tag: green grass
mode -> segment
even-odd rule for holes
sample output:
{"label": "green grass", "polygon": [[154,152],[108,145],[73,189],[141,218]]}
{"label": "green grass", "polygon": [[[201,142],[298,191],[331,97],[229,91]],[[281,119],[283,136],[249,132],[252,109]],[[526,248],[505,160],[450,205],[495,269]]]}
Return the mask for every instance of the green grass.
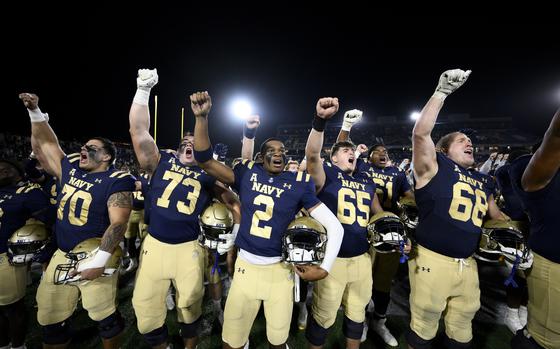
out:
{"label": "green grass", "polygon": [[[136,321],[131,303],[132,293],[132,286],[126,282],[133,276],[129,275],[123,282],[128,285],[120,289],[119,296],[119,309],[126,321],[126,327],[123,348],[132,348],[136,349],[149,348],[136,328]],[[512,336],[505,326],[481,322],[476,319],[473,323],[473,330],[475,335],[473,348],[495,349],[510,348],[509,342]],[[98,335],[96,323],[89,319],[86,311],[79,307],[72,318],[72,326],[74,330],[74,338],[69,347],[82,349],[91,348],[101,348],[101,342]],[[210,305],[206,302],[204,307],[202,335],[198,347],[200,349],[221,348],[221,328]],[[41,348],[41,330],[36,320],[36,307],[35,296],[39,275],[33,273],[34,283],[27,290],[26,301],[29,317],[29,324],[27,340],[27,348],[32,349]],[[266,330],[264,316],[261,310],[252,329],[250,337],[251,348],[267,349]],[[387,324],[399,341],[399,348],[407,348],[404,336],[409,324],[409,318],[405,316],[390,316]],[[340,310],[337,319],[330,332],[325,348],[341,349],[345,348],[345,340],[342,334],[342,313]],[[304,332],[297,329],[297,307],[295,307],[288,343],[291,349],[302,348],[307,348]],[[175,311],[169,311],[166,322],[169,330],[170,341],[174,344],[174,348],[182,348],[182,341],[178,334],[178,330]],[[389,348],[377,337],[370,331],[366,342],[362,344],[360,348]],[[443,332],[443,324],[440,324],[440,332]],[[436,340],[435,348],[439,347]]]}

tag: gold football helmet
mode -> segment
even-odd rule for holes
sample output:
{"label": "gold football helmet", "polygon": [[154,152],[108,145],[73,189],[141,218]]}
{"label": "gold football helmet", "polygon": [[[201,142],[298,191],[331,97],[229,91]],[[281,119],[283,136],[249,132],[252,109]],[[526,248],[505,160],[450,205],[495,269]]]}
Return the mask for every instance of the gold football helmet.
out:
{"label": "gold football helmet", "polygon": [[204,209],[199,219],[201,231],[198,240],[201,245],[211,249],[217,249],[220,234],[228,234],[232,232],[233,226],[233,216],[230,210],[224,204],[217,202],[212,202],[209,206]]}
{"label": "gold football helmet", "polygon": [[292,221],[288,226],[282,237],[282,252],[283,259],[286,263],[301,264],[317,264],[321,263],[324,257],[325,253],[327,238],[326,230],[318,221],[311,217],[303,216]]}
{"label": "gold football helmet", "polygon": [[34,257],[38,255],[44,249],[48,242],[50,237],[46,226],[40,221],[33,219],[29,219],[24,226],[15,231],[7,242],[7,254],[9,263],[13,265],[23,265],[32,261]]}
{"label": "gold football helmet", "polygon": [[378,213],[371,217],[368,226],[369,241],[377,252],[382,253],[401,252],[407,242],[407,238],[405,226],[398,216],[396,214],[386,211]]}
{"label": "gold football helmet", "polygon": [[[54,284],[64,284],[77,285],[89,280],[82,280],[80,274],[73,275],[78,269],[78,264],[91,261],[99,250],[99,247],[101,243],[101,238],[91,238],[81,242],[73,248],[70,252],[66,253],[66,258],[68,259],[68,263],[57,265],[54,274]],[[109,276],[115,273],[118,269],[120,267],[122,255],[122,249],[118,245],[105,265],[105,269],[102,276]]]}

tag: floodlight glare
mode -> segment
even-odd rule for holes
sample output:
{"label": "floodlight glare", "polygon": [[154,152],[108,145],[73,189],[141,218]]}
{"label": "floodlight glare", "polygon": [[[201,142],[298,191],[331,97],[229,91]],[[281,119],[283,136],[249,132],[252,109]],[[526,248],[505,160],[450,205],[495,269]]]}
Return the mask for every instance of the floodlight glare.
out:
{"label": "floodlight glare", "polygon": [[244,119],[250,116],[252,112],[252,107],[249,101],[245,99],[237,99],[232,102],[231,107],[231,111],[234,116],[238,118]]}
{"label": "floodlight glare", "polygon": [[413,112],[412,114],[411,112],[410,119],[415,121],[416,120],[420,117],[421,113],[419,112]]}

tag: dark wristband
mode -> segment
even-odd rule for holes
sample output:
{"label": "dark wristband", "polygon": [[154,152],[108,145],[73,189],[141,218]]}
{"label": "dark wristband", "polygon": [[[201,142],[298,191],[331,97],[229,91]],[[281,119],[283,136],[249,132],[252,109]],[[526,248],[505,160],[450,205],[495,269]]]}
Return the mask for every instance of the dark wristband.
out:
{"label": "dark wristband", "polygon": [[312,128],[319,132],[323,132],[326,126],[327,120],[319,117],[317,116],[315,116],[312,124]]}
{"label": "dark wristband", "polygon": [[211,145],[208,149],[202,151],[198,151],[194,150],[194,156],[196,161],[200,163],[203,163],[213,159],[213,150]]}
{"label": "dark wristband", "polygon": [[254,139],[256,135],[257,129],[257,128],[250,129],[246,126],[245,125],[243,132],[244,137],[250,139]]}

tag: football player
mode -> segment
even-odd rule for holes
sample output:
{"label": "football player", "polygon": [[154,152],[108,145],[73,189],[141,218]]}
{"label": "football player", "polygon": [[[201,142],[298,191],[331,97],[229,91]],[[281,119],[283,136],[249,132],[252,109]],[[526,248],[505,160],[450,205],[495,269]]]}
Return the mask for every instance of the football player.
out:
{"label": "football player", "polygon": [[322,348],[325,342],[330,327],[334,324],[341,303],[346,311],[343,322],[343,332],[346,338],[346,348],[359,348],[365,316],[365,309],[371,296],[372,285],[371,260],[369,249],[367,226],[373,213],[383,212],[375,191],[375,184],[368,179],[352,177],[356,164],[355,146],[348,141],[338,142],[334,144],[330,153],[330,162],[322,163],[320,155],[323,144],[323,133],[326,123],[338,110],[339,105],[338,98],[320,98],[316,105],[316,114],[306,147],[307,170],[313,179],[318,197],[337,217],[342,224],[345,233],[340,250],[329,275],[314,285],[313,294],[312,316],[308,317],[306,336],[310,344],[310,348]]}
{"label": "football player", "polygon": [[128,273],[134,271],[138,266],[138,258],[139,252],[136,246],[136,240],[137,238],[142,242],[146,234],[147,227],[144,220],[145,212],[144,208],[145,206],[145,199],[143,193],[149,187],[149,179],[147,174],[143,173],[138,176],[138,177],[135,183],[136,189],[133,193],[133,197],[132,210],[125,235],[124,246],[125,246],[126,254],[129,258],[129,263],[126,269],[122,269],[122,274]]}
{"label": "football player", "polygon": [[17,162],[6,159],[0,159],[0,288],[0,348],[25,348],[26,318],[26,311],[24,302],[27,280],[27,265],[11,265],[7,255],[7,242],[15,231],[25,225],[26,220],[44,211],[48,205],[48,199],[38,185],[23,182],[24,171]]}
{"label": "football player", "polygon": [[[515,194],[509,175],[509,170],[512,162],[521,156],[530,154],[528,150],[518,149],[520,150],[513,150],[509,155],[506,164],[496,170],[495,175],[496,180],[503,203],[502,211],[515,221],[528,222],[528,218],[522,203],[517,194]],[[522,272],[518,272],[512,276],[514,279],[516,288],[513,283],[506,285],[507,307],[506,316],[504,321],[506,325],[514,334],[525,326],[527,322],[527,304],[528,298],[526,280]]]}
{"label": "football player", "polygon": [[[32,129],[32,135],[44,156],[47,170],[58,179],[61,189],[58,198],[56,232],[58,249],[51,259],[37,291],[38,321],[43,327],[43,348],[65,348],[71,340],[68,320],[76,308],[81,293],[82,303],[91,319],[97,322],[104,348],[118,348],[124,327],[124,320],[116,309],[117,273],[103,278],[105,267],[124,235],[130,213],[135,179],[128,173],[118,171],[112,166],[116,157],[116,148],[110,140],[100,137],[91,138],[82,146],[81,151],[67,156],[61,149],[56,136],[38,106],[38,96],[28,93],[21,93],[20,97],[29,113]],[[64,280],[55,280],[55,273],[58,265],[67,263],[66,254],[84,240],[102,237],[99,247],[93,252],[96,256],[86,263],[80,264],[72,271],[74,279],[91,280],[76,287],[58,284]]]}
{"label": "football player", "polygon": [[[144,240],[140,254],[140,260],[132,302],[136,314],[138,330],[153,348],[165,348],[168,344],[168,333],[165,320],[167,314],[166,297],[171,282],[176,290],[176,305],[180,331],[185,347],[191,349],[195,348],[198,336],[197,330],[201,320],[204,289],[205,253],[197,241],[200,232],[199,215],[211,200],[213,196],[225,203],[234,215],[234,222],[239,222],[239,204],[235,195],[198,166],[193,153],[193,136],[187,134],[181,141],[176,154],[159,150],[149,131],[150,119],[148,103],[151,88],[158,82],[157,70],[140,69],[137,75],[137,90],[130,111],[130,131],[135,152],[140,165],[150,176],[150,187],[146,197],[150,212],[148,234]],[[218,244],[218,252],[225,253]]]}
{"label": "football player", "polygon": [[[263,163],[256,163],[246,159],[236,165],[233,170],[212,159],[212,151],[208,133],[208,116],[212,103],[208,92],[198,92],[190,95],[191,107],[196,118],[195,129],[195,156],[200,164],[207,172],[235,189],[240,195],[242,214],[241,226],[235,240],[235,244],[240,248],[235,268],[235,272],[231,288],[226,302],[222,338],[225,348],[242,348],[247,342],[252,325],[262,303],[266,319],[268,341],[271,348],[285,348],[291,321],[293,297],[293,278],[292,269],[282,262],[282,235],[299,210],[303,207],[328,230],[328,239],[326,255],[321,265],[304,265],[297,271],[305,280],[318,280],[327,277],[338,251],[343,233],[341,225],[327,207],[318,200],[314,193],[314,185],[309,175],[302,172],[294,173],[284,171],[286,161],[284,145],[280,140],[272,138],[265,141],[260,147]],[[234,242],[231,235],[230,247]]]}
{"label": "football player", "polygon": [[[383,210],[399,215],[398,200],[403,197],[415,199],[405,173],[395,166],[389,166],[389,155],[385,146],[381,144],[375,144],[368,149],[368,161],[361,159],[356,159],[355,177],[360,178],[368,178],[376,184],[376,193],[382,206]],[[398,342],[386,326],[386,314],[390,299],[390,293],[392,281],[398,270],[400,256],[399,252],[387,253],[377,253],[372,248],[373,272],[373,290],[372,299],[374,307],[369,326],[366,321],[361,341],[365,341],[368,328],[372,328],[389,346],[397,346]],[[352,126],[362,118],[362,111],[354,109],[346,112],[344,116],[344,121],[336,142],[348,141]]]}
{"label": "football player", "polygon": [[528,320],[526,328],[518,332],[512,341],[512,348],[560,348],[560,318],[558,310],[560,306],[560,255],[557,248],[560,241],[557,227],[554,222],[560,213],[560,199],[558,195],[560,191],[560,110],[558,110],[552,120],[541,145],[532,156],[521,157],[512,163],[509,172],[515,193],[519,196],[528,213],[530,220],[530,229],[529,244],[534,256],[533,268],[528,272],[527,280],[529,293],[528,310]]}
{"label": "football player", "polygon": [[409,260],[411,323],[406,337],[410,348],[428,348],[436,334],[440,317],[444,314],[446,345],[453,348],[461,348],[469,345],[472,339],[472,320],[480,305],[480,292],[476,262],[472,256],[478,249],[483,219],[488,216],[493,219],[504,219],[495,202],[490,187],[484,184],[481,174],[472,169],[474,162],[472,142],[468,136],[458,131],[445,135],[435,144],[430,136],[446,97],[462,85],[471,72],[457,69],[443,72],[436,90],[423,109],[413,129],[413,167],[415,183],[415,197],[419,212],[419,221],[416,231],[415,257]]}

